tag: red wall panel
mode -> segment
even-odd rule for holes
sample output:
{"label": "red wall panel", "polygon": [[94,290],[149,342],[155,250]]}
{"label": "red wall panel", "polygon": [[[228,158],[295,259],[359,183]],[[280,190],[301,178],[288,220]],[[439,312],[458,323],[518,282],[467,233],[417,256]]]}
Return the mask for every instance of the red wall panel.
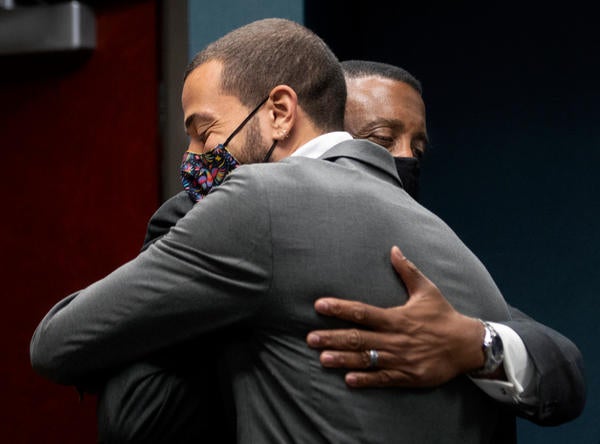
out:
{"label": "red wall panel", "polygon": [[103,276],[135,255],[141,245],[147,221],[159,203],[158,130],[158,30],[156,1],[135,1],[96,6],[97,49],[87,57],[70,55],[0,59],[0,195],[3,208],[0,217],[1,286],[2,320],[0,324],[0,390],[2,401],[0,441],[14,443],[74,443],[95,442],[95,398],[87,397],[80,403],[75,389],[54,385],[31,371],[28,352],[30,338],[41,317],[61,298]]}

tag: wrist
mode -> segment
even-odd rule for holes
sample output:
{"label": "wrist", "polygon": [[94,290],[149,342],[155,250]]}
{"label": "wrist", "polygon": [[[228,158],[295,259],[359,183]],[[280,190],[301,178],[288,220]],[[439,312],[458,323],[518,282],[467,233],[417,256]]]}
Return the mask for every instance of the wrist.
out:
{"label": "wrist", "polygon": [[452,362],[458,374],[467,374],[480,368],[485,364],[485,357],[482,351],[481,346],[485,332],[483,324],[477,319],[456,312],[454,316],[445,323],[449,327],[446,331],[448,346],[448,350],[450,353],[448,357],[449,362]]}
{"label": "wrist", "polygon": [[483,364],[479,367],[469,372],[469,376],[477,378],[484,378],[501,379],[504,372],[503,364],[504,356],[503,341],[492,325],[482,320],[478,319],[483,329],[483,335],[480,339],[480,357],[483,356]]}

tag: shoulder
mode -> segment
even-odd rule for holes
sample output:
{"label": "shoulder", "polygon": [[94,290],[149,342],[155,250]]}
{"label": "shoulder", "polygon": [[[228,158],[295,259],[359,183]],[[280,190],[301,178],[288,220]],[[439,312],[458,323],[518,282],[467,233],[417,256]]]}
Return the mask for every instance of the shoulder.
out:
{"label": "shoulder", "polygon": [[168,199],[162,204],[151,217],[147,225],[147,229],[142,248],[142,251],[149,247],[149,245],[166,233],[183,217],[193,208],[194,204],[185,190]]}
{"label": "shoulder", "polygon": [[194,203],[191,199],[186,191],[181,191],[175,195],[165,201],[158,209],[155,213],[155,215],[159,215],[165,213],[170,214],[175,213],[181,215],[187,213],[192,207]]}
{"label": "shoulder", "polygon": [[299,177],[310,175],[318,175],[321,170],[326,169],[331,166],[331,162],[328,162],[321,159],[315,159],[302,156],[291,156],[276,162],[243,165],[238,168],[228,177],[228,181],[233,181],[242,182],[252,187],[263,187],[268,184],[277,183],[292,183],[297,181]]}

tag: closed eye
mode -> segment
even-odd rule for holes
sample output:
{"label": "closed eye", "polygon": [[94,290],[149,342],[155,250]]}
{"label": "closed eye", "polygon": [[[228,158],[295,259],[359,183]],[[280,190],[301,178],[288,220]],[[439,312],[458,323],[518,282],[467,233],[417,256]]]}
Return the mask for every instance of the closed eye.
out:
{"label": "closed eye", "polygon": [[386,148],[390,148],[393,144],[394,143],[394,139],[393,137],[389,137],[377,135],[368,135],[367,139],[373,142]]}

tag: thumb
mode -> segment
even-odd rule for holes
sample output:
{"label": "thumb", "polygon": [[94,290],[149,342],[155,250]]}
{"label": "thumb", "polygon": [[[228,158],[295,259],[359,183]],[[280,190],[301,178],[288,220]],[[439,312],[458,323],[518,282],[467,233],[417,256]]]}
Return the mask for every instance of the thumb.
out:
{"label": "thumb", "polygon": [[391,250],[391,261],[394,268],[400,276],[406,287],[409,297],[414,293],[418,291],[428,280],[413,263],[406,258],[398,246],[393,246]]}

